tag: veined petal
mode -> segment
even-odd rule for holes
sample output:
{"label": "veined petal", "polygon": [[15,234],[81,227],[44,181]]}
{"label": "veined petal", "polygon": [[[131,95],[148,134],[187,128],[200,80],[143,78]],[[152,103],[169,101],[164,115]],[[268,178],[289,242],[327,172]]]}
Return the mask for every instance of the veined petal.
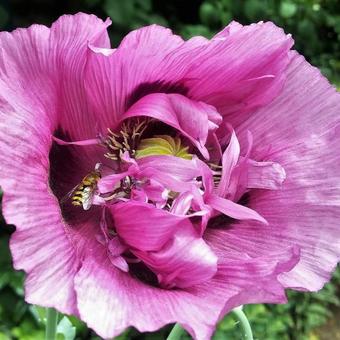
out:
{"label": "veined petal", "polygon": [[246,130],[250,129],[254,135],[253,158],[268,160],[280,164],[285,170],[287,177],[280,190],[262,190],[250,195],[248,206],[265,216],[270,226],[256,227],[251,223],[243,222],[230,232],[235,240],[233,244],[246,244],[250,255],[256,250],[263,254],[295,244],[301,247],[301,259],[297,266],[290,272],[282,275],[280,279],[286,287],[298,289],[319,290],[329,278],[340,258],[340,236],[339,232],[340,196],[339,177],[340,161],[338,149],[340,117],[340,95],[319,72],[294,51],[287,73],[287,81],[281,95],[265,108],[256,111],[248,121],[238,129],[238,136],[242,143]]}
{"label": "veined petal", "polygon": [[[54,65],[54,72],[59,75],[58,105],[60,109],[58,113],[60,121],[59,126],[66,132],[71,140],[80,140],[96,137],[97,133],[106,131],[108,125],[91,110],[84,86],[84,75],[88,54],[88,44],[91,43],[97,46],[107,48],[111,46],[106,28],[112,23],[108,19],[105,23],[94,15],[88,15],[79,13],[74,16],[68,15],[63,16],[51,26],[51,32],[50,43],[53,48],[50,62]],[[51,69],[50,63],[48,68]]]}
{"label": "veined petal", "polygon": [[267,224],[269,223],[260,215],[255,211],[249,208],[239,204],[233,202],[233,201],[222,198],[215,195],[211,195],[207,200],[207,202],[211,207],[220,212],[226,215],[235,219],[244,220],[254,220]]}
{"label": "veined petal", "polygon": [[167,174],[162,171],[155,169],[151,167],[148,167],[144,169],[139,173],[140,178],[151,178],[158,182],[162,185],[167,189],[176,192],[181,192],[190,191],[192,187],[195,183],[190,181],[186,182],[179,179],[178,179],[170,174]]}
{"label": "veined petal", "polygon": [[[152,331],[172,322],[180,322],[195,339],[204,340],[210,337],[218,320],[235,305],[253,302],[285,302],[284,287],[315,290],[321,287],[340,258],[340,241],[338,225],[340,213],[340,191],[339,120],[340,98],[324,79],[293,53],[288,53],[292,40],[271,23],[242,26],[234,23],[213,39],[193,38],[186,42],[165,29],[153,26],[132,32],[116,50],[110,50],[105,23],[93,16],[79,15],[62,17],[51,29],[39,26],[0,35],[0,126],[5,133],[0,137],[0,169],[4,176],[4,213],[8,222],[18,225],[11,242],[15,266],[28,272],[26,287],[28,301],[54,307],[66,313],[78,314],[103,337],[112,337],[131,325],[142,331]],[[140,171],[137,162],[126,152],[121,158],[124,169],[130,164],[136,171],[136,185],[145,183],[138,177],[159,183],[157,190],[137,192],[140,202],[132,200],[110,206],[118,237],[107,247],[109,237],[98,234],[107,229],[105,211],[96,205],[82,215],[84,220],[70,226],[65,224],[69,217],[57,201],[70,183],[81,181],[82,174],[94,168],[91,152],[97,155],[94,145],[81,155],[71,146],[67,158],[51,140],[52,134],[68,143],[92,139],[106,127],[113,127],[126,117],[142,115],[156,118],[178,130],[208,159],[209,133],[215,131],[222,121],[219,112],[235,126],[241,145],[249,128],[255,136],[252,157],[261,161],[248,179],[238,176],[242,186],[277,188],[287,170],[287,178],[281,190],[251,190],[245,195],[246,207],[213,194],[213,171],[195,156],[189,163],[174,164],[167,174],[154,159]],[[127,249],[139,256],[156,274],[164,287],[180,287],[186,289],[166,290],[138,281],[122,254]],[[170,212],[155,207],[147,198],[153,195],[157,199],[163,186],[175,190],[183,201]],[[225,156],[226,170],[223,192],[233,179],[230,175],[240,152],[235,139]],[[223,229],[223,221],[230,224],[230,219],[222,219],[218,230],[204,229],[214,210],[242,221]],[[196,235],[191,216],[203,213],[200,234]],[[249,153],[241,160],[245,169]],[[239,194],[235,187],[233,199]],[[118,178],[109,178],[112,184]]]}
{"label": "veined petal", "polygon": [[[191,55],[194,65],[186,75],[189,80],[190,96],[215,106],[219,112],[228,117],[228,122],[235,126],[244,121],[255,108],[265,105],[278,95],[282,88],[285,80],[285,72],[290,59],[288,53],[293,43],[290,35],[285,35],[283,31],[270,22],[242,26],[238,25],[236,30],[226,28],[227,34],[219,34],[211,40],[209,44],[199,47]],[[227,66],[224,60],[228,60]],[[235,27],[235,23],[231,24]]]}
{"label": "veined petal", "polygon": [[[2,53],[0,67],[0,84],[2,97],[17,111],[30,110],[37,120],[41,120],[45,115],[51,129],[60,127],[67,132],[72,140],[81,140],[95,137],[93,129],[96,123],[87,108],[87,104],[83,89],[82,74],[86,59],[87,43],[92,40],[101,45],[110,46],[106,29],[109,23],[105,23],[95,16],[80,13],[74,16],[68,15],[63,16],[56,21],[50,29],[41,25],[34,25],[27,29],[18,29],[10,33],[1,31],[0,42]],[[86,119],[83,117],[88,113]]]}
{"label": "veined petal", "polygon": [[209,128],[216,129],[218,126],[214,124],[210,126],[209,116],[213,116],[214,118],[219,115],[213,107],[202,102],[193,101],[179,94],[171,94],[155,93],[143,97],[139,101],[132,105],[126,113],[122,115],[121,120],[133,117],[145,116],[154,118],[178,130],[192,142],[206,159],[210,156],[205,146],[208,136]]}
{"label": "veined petal", "polygon": [[151,168],[162,173],[165,175],[169,175],[182,182],[190,181],[197,177],[201,175],[200,170],[195,160],[187,160],[182,158],[171,156],[163,155],[158,156],[151,156],[143,158],[138,160],[138,164],[141,171],[143,171],[148,168]]}
{"label": "veined petal", "polygon": [[182,193],[175,199],[170,212],[174,214],[181,215],[186,215],[189,210],[191,206],[192,200],[194,196],[189,192],[186,192]]}
{"label": "veined petal", "polygon": [[222,174],[220,182],[217,188],[217,194],[222,197],[225,197],[228,191],[228,188],[233,169],[234,169],[239,159],[240,151],[240,146],[238,140],[234,131],[232,131],[229,144],[223,154],[222,159]]}
{"label": "veined petal", "polygon": [[[237,259],[230,261],[227,253],[219,265],[217,274],[208,282],[181,290],[173,290],[161,289],[142,283],[129,274],[113,267],[110,263],[102,249],[98,247],[93,249],[91,256],[86,257],[75,281],[79,311],[82,319],[103,338],[111,338],[118,335],[125,329],[130,326],[137,328],[140,332],[150,332],[158,329],[166,324],[178,322],[197,340],[205,340],[211,337],[218,321],[233,308],[241,304],[266,302],[271,303],[281,303],[286,302],[284,290],[277,278],[280,273],[291,270],[297,261],[298,253],[291,249],[282,250],[274,256],[252,258],[241,256]],[[222,239],[222,243],[214,242],[217,246],[212,249],[221,257],[221,250],[219,246],[228,246]]]}
{"label": "veined petal", "polygon": [[286,178],[286,174],[284,168],[280,164],[273,162],[257,162],[252,160],[248,160],[247,165],[247,188],[269,189],[272,190],[279,189],[283,183]]}
{"label": "veined petal", "polygon": [[155,203],[158,208],[162,208],[165,206],[168,196],[168,190],[162,185],[156,181],[152,179],[150,179],[147,183],[142,186],[142,190],[145,194],[147,198],[147,200],[150,200]]}
{"label": "veined petal", "polygon": [[[181,84],[177,82],[178,78],[176,75],[168,73],[164,67],[164,59],[168,53],[183,43],[182,38],[172,34],[171,30],[156,25],[152,25],[131,32],[126,36],[116,50],[106,54],[92,48],[89,52],[89,60],[85,80],[85,85],[92,103],[93,112],[102,113],[104,114],[106,122],[112,126],[120,120],[123,113],[134,103],[147,94],[158,92],[173,93],[181,93],[185,94],[186,90],[182,88]],[[161,74],[166,75],[164,79]]]}
{"label": "veined petal", "polygon": [[244,26],[236,21],[233,20],[221,31],[217,33],[214,37],[215,40],[219,39],[223,41],[224,40],[229,36],[242,29]]}
{"label": "veined petal", "polygon": [[173,215],[163,210],[155,208],[153,205],[146,203],[134,201],[127,201],[129,202],[119,203],[110,207],[114,220],[115,227],[121,239],[129,246],[138,250],[147,251],[155,251],[161,249],[173,236],[178,229],[191,224],[188,218]]}
{"label": "veined petal", "polygon": [[[78,307],[80,311],[81,318],[103,338],[111,338],[118,335],[130,325],[136,327],[140,332],[154,331],[169,323],[180,322],[192,335],[196,340],[203,340],[210,337],[214,329],[219,316],[219,311],[224,303],[225,296],[220,300],[213,298],[212,289],[207,288],[196,294],[196,292],[161,289],[147,285],[134,277],[112,266],[102,248],[94,249],[93,256],[88,256],[84,261],[75,281],[77,294]],[[211,295],[211,302],[206,296]]]}
{"label": "veined petal", "polygon": [[[282,88],[285,78],[285,71],[289,61],[288,52],[294,41],[273,23],[268,22],[246,26],[231,24],[238,29],[230,29],[229,34],[221,34],[210,40],[200,37],[195,37],[185,42],[180,37],[173,35],[171,31],[155,25],[142,28],[132,32],[124,39],[116,51],[110,53],[92,52],[88,66],[86,85],[92,100],[94,112],[102,112],[108,117],[114,117],[118,121],[123,113],[133,104],[142,98],[152,93],[177,93],[199,101],[203,101],[216,107],[218,112],[224,113],[235,126],[247,117],[240,113],[248,113],[256,108],[266,104],[276,97]],[[214,119],[209,120],[216,123]]]}
{"label": "veined petal", "polygon": [[56,308],[64,313],[77,315],[77,312],[73,281],[78,265],[78,261],[75,250],[70,243],[64,230],[65,226],[61,221],[56,202],[47,195],[38,191],[44,189],[44,184],[34,181],[34,185],[26,176],[25,181],[27,185],[32,184],[35,188],[21,188],[21,192],[28,192],[30,203],[24,197],[15,199],[6,185],[2,186],[8,193],[4,195],[3,210],[7,222],[15,224],[17,228],[10,241],[10,247],[13,259],[13,265],[16,270],[24,270],[27,274],[25,282],[25,300],[29,303],[43,306]]}
{"label": "veined petal", "polygon": [[[0,168],[2,173],[1,186],[4,191],[3,204],[3,213],[7,223],[16,225],[16,231],[12,236],[10,245],[14,266],[18,270],[24,270],[27,275],[25,286],[25,298],[29,303],[52,307],[66,313],[77,314],[73,280],[78,264],[76,253],[65,232],[65,227],[60,214],[60,209],[48,186],[48,151],[49,141],[48,134],[44,132],[37,134],[34,120],[19,117],[14,113],[9,117],[2,111],[0,117],[0,129],[7,132],[0,135],[0,143],[1,152],[0,159]],[[7,125],[8,120],[11,124]]]}
{"label": "veined petal", "polygon": [[[237,129],[237,134],[241,144],[242,145],[246,138],[246,134],[249,129],[252,133],[254,138],[254,148],[255,156],[267,160],[271,155],[296,144],[304,141],[309,138],[323,134],[330,129],[335,127],[339,121],[338,113],[339,99],[340,95],[332,85],[322,75],[319,70],[309,64],[304,58],[293,50],[290,54],[291,61],[287,70],[287,80],[281,94],[274,101],[264,108],[255,111],[253,116],[243,122]],[[320,101],[319,97],[327,98],[327,101]],[[314,124],[317,119],[318,124]]]}
{"label": "veined petal", "polygon": [[[60,110],[74,118],[73,122],[84,132],[83,120],[77,120],[79,111],[71,109],[69,105],[76,105],[80,99],[75,96],[68,102],[74,90],[79,84],[70,73],[75,70],[75,60],[78,66],[85,63],[84,53],[88,40],[95,36],[97,42],[104,43],[101,37],[107,37],[104,23],[94,16],[80,14],[73,16],[63,16],[50,29],[41,25],[34,25],[26,29],[17,29],[11,33],[5,32],[0,33],[1,54],[0,59],[0,128],[2,132],[0,140],[0,169],[2,174],[1,185],[4,191],[3,212],[7,222],[16,225],[16,230],[11,239],[11,249],[15,268],[24,270],[27,274],[26,285],[26,300],[31,303],[55,308],[67,314],[78,314],[73,285],[73,278],[79,267],[78,248],[73,246],[62,218],[59,205],[49,186],[49,155],[53,131],[59,124]],[[87,138],[83,133],[79,139]]]}
{"label": "veined petal", "polygon": [[190,224],[183,224],[174,235],[173,238],[158,251],[148,252],[134,251],[134,254],[144,262],[157,275],[160,285],[167,288],[186,288],[209,280],[217,273],[217,258],[206,243],[199,236]]}

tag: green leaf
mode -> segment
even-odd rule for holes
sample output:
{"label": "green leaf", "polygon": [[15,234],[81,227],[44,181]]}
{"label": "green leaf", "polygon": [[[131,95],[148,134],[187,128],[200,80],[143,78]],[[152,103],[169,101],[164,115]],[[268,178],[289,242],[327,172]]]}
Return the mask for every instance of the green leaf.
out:
{"label": "green leaf", "polygon": [[34,324],[33,322],[28,320],[24,320],[24,321],[20,323],[17,327],[14,327],[11,331],[12,337],[11,335],[10,339],[17,338],[15,339],[26,340],[44,340],[44,330],[40,329],[40,330],[36,329]]}
{"label": "green leaf", "polygon": [[267,7],[266,6],[265,1],[251,0],[247,0],[245,3],[244,8],[244,12],[247,18],[252,21],[256,21],[263,20],[265,19],[267,15],[266,11]]}
{"label": "green leaf", "polygon": [[280,9],[280,13],[282,17],[287,18],[293,17],[296,13],[297,11],[297,6],[294,2],[288,1],[283,1],[281,4]]}
{"label": "green leaf", "polygon": [[217,9],[213,4],[204,2],[201,6],[199,12],[202,23],[208,26],[213,26],[219,23],[220,21],[220,14]]}

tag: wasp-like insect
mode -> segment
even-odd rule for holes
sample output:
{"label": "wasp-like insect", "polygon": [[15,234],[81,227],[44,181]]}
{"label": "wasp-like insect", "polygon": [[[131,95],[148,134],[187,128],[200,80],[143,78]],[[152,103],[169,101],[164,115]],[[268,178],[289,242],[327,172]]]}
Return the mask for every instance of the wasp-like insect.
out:
{"label": "wasp-like insect", "polygon": [[77,206],[82,206],[84,210],[89,210],[93,202],[94,195],[97,188],[97,184],[100,178],[101,178],[101,174],[99,170],[100,164],[98,163],[95,168],[95,170],[86,175],[79,184],[75,187],[67,194],[65,198],[70,198],[72,202],[72,205]]}

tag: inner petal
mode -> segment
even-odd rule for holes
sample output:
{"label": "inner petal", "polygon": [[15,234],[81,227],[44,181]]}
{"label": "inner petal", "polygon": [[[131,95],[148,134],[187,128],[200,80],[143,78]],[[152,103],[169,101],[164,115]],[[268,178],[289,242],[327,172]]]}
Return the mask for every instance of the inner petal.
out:
{"label": "inner petal", "polygon": [[205,146],[208,137],[208,133],[218,128],[218,124],[221,122],[222,118],[212,106],[197,101],[193,101],[179,94],[174,94],[154,93],[144,97],[137,102],[122,116],[122,120],[127,118],[144,116],[156,119],[174,128],[191,141],[205,158],[209,158],[209,153]]}
{"label": "inner petal", "polygon": [[212,278],[217,273],[217,257],[201,237],[197,233],[191,225],[182,225],[180,229],[168,243],[159,252],[145,252],[137,250],[133,251],[135,255],[142,259],[144,263],[156,273],[160,286],[166,288],[186,288],[206,281]]}

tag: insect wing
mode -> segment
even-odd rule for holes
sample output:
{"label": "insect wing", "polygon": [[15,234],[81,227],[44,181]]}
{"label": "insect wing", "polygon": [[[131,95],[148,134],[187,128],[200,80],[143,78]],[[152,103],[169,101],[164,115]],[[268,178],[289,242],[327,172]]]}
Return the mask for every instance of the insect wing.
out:
{"label": "insect wing", "polygon": [[89,210],[92,205],[94,196],[94,190],[90,185],[89,187],[85,187],[83,191],[83,196],[82,205],[84,210]]}

